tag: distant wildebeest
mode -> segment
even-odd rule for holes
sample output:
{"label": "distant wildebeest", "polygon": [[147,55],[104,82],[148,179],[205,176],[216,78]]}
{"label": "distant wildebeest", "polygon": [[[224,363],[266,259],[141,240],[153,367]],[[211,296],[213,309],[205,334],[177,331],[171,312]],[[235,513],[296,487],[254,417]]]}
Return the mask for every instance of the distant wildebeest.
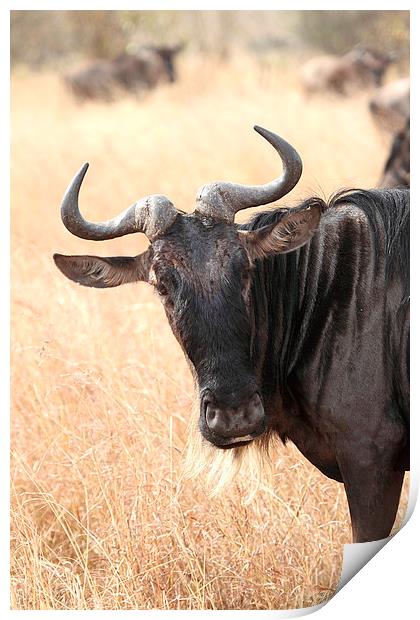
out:
{"label": "distant wildebeest", "polygon": [[383,53],[367,48],[355,48],[342,56],[326,55],[313,58],[303,65],[301,75],[302,83],[306,94],[327,91],[342,95],[348,95],[356,88],[377,87],[381,85],[386,69],[395,59],[395,53]]}
{"label": "distant wildebeest", "polygon": [[85,68],[65,76],[65,83],[77,99],[81,100],[98,99],[106,101],[111,101],[122,91],[134,93],[152,89],[160,82],[174,82],[176,78],[174,59],[183,46],[179,45],[174,47],[142,47],[135,53],[123,53],[113,59],[94,62]]}
{"label": "distant wildebeest", "polygon": [[401,131],[404,127],[410,115],[410,78],[402,78],[388,83],[377,90],[370,100],[369,107],[373,117],[380,127],[385,129],[394,133]]}
{"label": "distant wildebeest", "polygon": [[344,483],[350,508],[354,540],[361,542],[384,538],[390,534],[396,514],[405,470],[409,467],[409,385],[408,381],[409,329],[409,190],[359,190],[337,193],[327,204],[320,198],[309,198],[294,208],[278,208],[258,213],[246,224],[234,224],[236,211],[274,202],[290,192],[301,176],[302,162],[296,150],[279,136],[263,128],[254,127],[280,155],[284,169],[282,176],[259,187],[217,181],[203,186],[197,194],[194,213],[179,211],[163,194],[144,197],[115,218],[98,224],[83,219],[78,206],[79,191],[89,164],[84,165],[71,182],[63,198],[61,216],[68,231],[85,240],[106,240],[140,231],[151,241],[147,250],[135,257],[53,256],[57,266],[68,278],[85,286],[102,288],[140,281],[149,282],[161,297],[169,323],[195,374],[200,402],[199,428],[204,439],[218,448],[240,450],[252,442],[263,443],[272,433],[295,443],[304,456],[328,477]]}
{"label": "distant wildebeest", "polygon": [[393,187],[402,188],[410,188],[410,119],[408,118],[404,128],[396,134],[392,142],[390,153],[384,167],[383,175],[379,184],[380,187],[389,188]]}

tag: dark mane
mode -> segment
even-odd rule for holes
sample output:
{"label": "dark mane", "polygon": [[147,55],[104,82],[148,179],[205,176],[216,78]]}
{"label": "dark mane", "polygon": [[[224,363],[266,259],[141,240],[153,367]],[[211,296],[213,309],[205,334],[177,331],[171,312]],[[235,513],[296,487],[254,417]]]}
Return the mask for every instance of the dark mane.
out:
{"label": "dark mane", "polygon": [[[382,243],[381,239],[385,238],[385,272],[387,280],[398,274],[404,283],[404,299],[408,298],[409,292],[409,202],[410,192],[406,189],[374,189],[370,190],[354,189],[343,189],[332,195],[327,202],[317,197],[312,197],[306,200],[297,207],[301,211],[315,204],[320,206],[323,212],[329,211],[345,206],[353,206],[361,210],[366,216],[370,224],[374,249],[376,266],[379,262]],[[291,210],[287,208],[279,208],[255,214],[248,223],[240,225],[243,230],[254,230],[280,221]]]}
{"label": "dark mane", "polygon": [[[322,255],[322,238],[315,238],[310,243],[295,252],[275,255],[256,262],[253,277],[253,318],[256,324],[265,326],[265,330],[276,335],[263,345],[257,339],[253,344],[253,359],[278,360],[274,366],[264,366],[263,373],[266,389],[270,386],[285,385],[292,369],[299,363],[299,351],[304,350],[306,334],[311,324],[314,334],[321,333],[324,318],[320,312],[331,292],[328,283],[328,269],[319,271],[317,255]],[[326,202],[316,197],[308,198],[296,208],[304,210],[314,204],[320,206],[324,217],[345,206],[358,208],[365,214],[371,231],[371,250],[373,249],[374,268],[384,268],[386,282],[395,277],[402,283],[402,305],[409,299],[409,190],[382,189],[378,190],[340,190]],[[245,224],[241,225],[242,229],[253,230],[276,223],[289,213],[290,209],[279,208],[258,213]],[[341,299],[345,298],[345,288],[357,275],[357,266],[352,262],[335,269],[336,279],[334,296]],[[350,260],[354,249],[354,242],[350,236],[343,239],[341,251],[345,250]],[[335,330],[340,329],[341,313],[335,315]],[[272,320],[274,328],[269,327]],[[315,297],[310,291],[316,291]]]}
{"label": "dark mane", "polygon": [[409,263],[410,259],[409,250],[409,205],[410,191],[405,189],[378,189],[376,190],[357,190],[350,193],[340,192],[334,197],[332,206],[337,207],[345,204],[357,207],[363,211],[367,217],[371,227],[374,244],[375,258],[377,265],[379,261],[380,241],[383,234],[385,239],[385,269],[386,279],[391,278],[395,275],[399,275],[404,283],[404,298],[409,296]]}

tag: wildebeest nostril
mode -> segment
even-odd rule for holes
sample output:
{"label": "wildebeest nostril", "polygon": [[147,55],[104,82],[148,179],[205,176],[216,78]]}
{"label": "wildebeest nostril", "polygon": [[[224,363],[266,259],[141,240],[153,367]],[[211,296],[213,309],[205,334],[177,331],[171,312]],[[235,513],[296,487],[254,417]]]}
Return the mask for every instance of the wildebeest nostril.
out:
{"label": "wildebeest nostril", "polygon": [[205,403],[205,418],[208,428],[215,433],[224,437],[241,437],[252,433],[256,431],[260,428],[264,418],[264,409],[259,395],[256,392],[249,401],[243,403],[238,407],[234,408],[230,407],[223,407],[212,402]]}
{"label": "wildebeest nostril", "polygon": [[217,424],[217,422],[218,414],[217,416],[218,411],[215,407],[210,404],[206,404],[206,420],[209,427],[211,428]]}
{"label": "wildebeest nostril", "polygon": [[210,403],[209,402],[206,406],[205,412],[206,422],[209,429],[219,434],[223,434],[223,432],[227,430],[227,422],[224,418],[223,411],[216,406]]}

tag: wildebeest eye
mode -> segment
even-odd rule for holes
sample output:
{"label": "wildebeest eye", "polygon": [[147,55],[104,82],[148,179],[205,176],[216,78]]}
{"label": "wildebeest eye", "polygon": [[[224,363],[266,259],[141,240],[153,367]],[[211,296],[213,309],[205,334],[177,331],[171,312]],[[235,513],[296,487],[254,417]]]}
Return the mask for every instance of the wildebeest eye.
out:
{"label": "wildebeest eye", "polygon": [[172,268],[167,268],[163,270],[159,270],[155,271],[156,279],[154,284],[157,291],[161,296],[165,296],[174,291],[177,287],[178,279],[176,271]]}

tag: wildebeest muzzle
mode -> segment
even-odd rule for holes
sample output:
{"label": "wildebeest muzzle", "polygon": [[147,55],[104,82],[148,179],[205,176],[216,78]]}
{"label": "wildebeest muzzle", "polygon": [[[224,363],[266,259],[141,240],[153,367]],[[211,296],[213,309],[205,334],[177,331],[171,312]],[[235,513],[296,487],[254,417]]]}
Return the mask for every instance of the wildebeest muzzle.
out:
{"label": "wildebeest muzzle", "polygon": [[256,391],[242,400],[232,394],[225,397],[216,397],[211,391],[206,391],[201,400],[200,430],[204,437],[217,447],[226,448],[236,447],[248,443],[264,432],[266,426],[264,409],[260,394]]}

